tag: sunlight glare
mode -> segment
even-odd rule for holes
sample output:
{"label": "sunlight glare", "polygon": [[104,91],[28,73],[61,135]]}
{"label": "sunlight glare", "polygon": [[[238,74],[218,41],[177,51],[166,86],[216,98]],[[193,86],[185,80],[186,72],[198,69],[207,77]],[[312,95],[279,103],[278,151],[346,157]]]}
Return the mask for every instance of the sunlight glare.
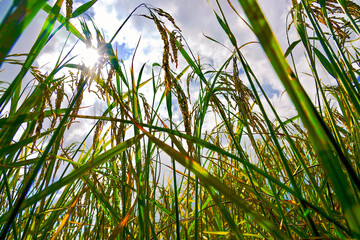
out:
{"label": "sunlight glare", "polygon": [[98,51],[94,48],[86,48],[82,50],[80,54],[81,60],[84,65],[89,68],[93,68],[98,62],[100,57]]}

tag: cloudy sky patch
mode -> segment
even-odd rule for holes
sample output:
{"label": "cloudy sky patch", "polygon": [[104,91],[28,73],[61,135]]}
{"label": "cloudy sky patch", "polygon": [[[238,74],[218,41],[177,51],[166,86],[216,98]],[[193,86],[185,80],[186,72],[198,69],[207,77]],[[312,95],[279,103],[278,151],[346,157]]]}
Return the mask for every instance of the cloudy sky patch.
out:
{"label": "cloudy sky patch", "polygon": [[[154,0],[150,1],[130,0],[112,0],[102,1],[98,0],[93,7],[79,18],[85,19],[93,33],[93,42],[96,42],[95,32],[88,17],[89,15],[103,35],[106,41],[110,40],[132,11],[143,2],[153,7],[159,7],[173,16],[191,50],[195,56],[200,58],[202,64],[209,64],[217,70],[231,55],[232,46],[227,36],[216,19],[213,9],[220,15],[220,12],[215,1],[210,1],[210,6],[206,0],[191,1],[187,0]],[[125,67],[129,68],[132,64],[132,56],[140,39],[140,43],[133,63],[136,77],[144,63],[146,64],[143,80],[147,79],[151,76],[152,66],[154,62],[161,64],[162,60],[163,44],[155,24],[150,20],[141,16],[150,14],[146,8],[140,7],[123,27],[113,41],[113,48],[117,50],[118,55],[124,62]],[[290,117],[293,112],[285,109],[294,109],[286,94],[283,94],[284,88],[270,64],[260,45],[256,43],[257,39],[245,23],[238,17],[225,0],[220,0],[222,9],[237,40],[239,46],[245,45],[240,49],[242,53],[274,104],[282,107],[281,116]],[[275,1],[269,0],[260,0],[259,2],[284,52],[288,45],[286,38],[286,18],[292,5],[290,0]],[[51,70],[54,66],[68,34],[64,27],[49,41],[36,61],[36,65],[46,72]],[[11,53],[27,53],[39,32],[46,16],[44,12],[40,11],[36,18],[19,39]],[[314,81],[305,75],[310,72],[303,54],[303,50],[300,45],[293,51],[297,63],[300,79],[311,97],[315,95]],[[10,6],[10,0],[1,0],[0,5],[0,19],[4,14],[4,10]],[[71,35],[64,49],[65,54],[75,45],[76,38]],[[148,85],[140,90],[146,97],[152,98],[152,86]],[[80,55],[84,48],[84,44],[79,42],[73,51],[72,56]],[[233,5],[241,16],[246,20],[245,16],[237,1],[232,1]],[[86,95],[84,104],[88,106],[90,103],[94,103],[94,96]],[[88,1],[81,0],[75,0],[73,10]],[[289,35],[291,42],[298,39],[295,31],[291,31]],[[71,23],[81,30],[79,19],[71,19]],[[181,59],[179,68],[175,71],[180,72],[186,65],[185,61]],[[211,37],[227,47],[225,47],[208,39],[204,35]],[[247,83],[246,77],[240,68],[240,75],[243,81]],[[71,63],[81,63],[81,57],[76,57]],[[3,73],[0,76],[0,80],[4,80],[4,76],[11,80],[10,76]],[[192,97],[196,95],[196,83],[192,89]],[[162,18],[171,31],[173,29],[170,23]],[[182,119],[181,114],[174,116],[178,120]],[[155,68],[155,73],[159,73],[160,68]],[[48,4],[53,5],[55,1],[51,0]],[[65,16],[65,7],[61,11]],[[92,114],[92,110],[88,108],[88,113]],[[250,42],[254,43],[244,45]]]}

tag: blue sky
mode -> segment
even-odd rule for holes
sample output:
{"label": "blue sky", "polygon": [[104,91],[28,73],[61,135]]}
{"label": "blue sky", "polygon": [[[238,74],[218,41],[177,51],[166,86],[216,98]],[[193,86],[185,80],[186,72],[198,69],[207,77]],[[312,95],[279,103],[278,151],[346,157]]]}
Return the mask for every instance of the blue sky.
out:
{"label": "blue sky", "polygon": [[[142,2],[150,4],[155,7],[160,7],[172,15],[194,54],[201,57],[202,64],[209,64],[218,69],[231,54],[226,48],[205,38],[204,35],[210,36],[231,49],[231,44],[218,23],[207,0],[150,0],[145,1],[137,0],[99,0],[94,5],[90,14],[97,26],[104,35],[106,42],[110,39],[132,10]],[[137,43],[141,39],[134,62],[135,72],[137,73],[143,64],[146,63],[143,80],[151,76],[151,67],[154,62],[161,63],[162,58],[163,44],[155,25],[149,20],[139,15],[148,13],[144,7],[137,11],[137,15],[132,17],[116,37],[113,45],[118,51],[118,55],[123,59],[127,72],[131,64],[132,56]],[[256,42],[245,46],[241,50],[281,117],[287,118],[295,116],[296,112],[282,85],[273,70],[261,47]],[[290,8],[290,0],[258,0],[283,50],[287,49],[288,44],[286,38],[286,18]],[[35,63],[43,72],[51,71],[68,34],[64,28],[56,34],[54,38],[49,41]],[[11,53],[27,53],[36,39],[46,15],[44,12],[40,11],[33,21],[24,32],[13,49]],[[219,0],[223,7],[224,12],[240,45],[257,40],[248,28],[236,15],[227,4],[227,0]],[[301,82],[311,98],[315,99],[315,89],[314,80],[308,76],[311,72],[300,46],[295,48],[294,55]],[[100,115],[105,104],[87,91],[83,103],[84,108],[80,110],[80,114],[91,115]],[[80,121],[73,125],[67,137],[72,142],[82,139],[94,124],[94,120]],[[0,73],[0,81],[11,81],[20,69],[16,66],[4,64]],[[11,2],[10,0],[0,0],[0,20],[3,17]],[[205,123],[204,130],[211,130],[214,126],[214,118],[209,117],[209,121]],[[152,100],[152,90],[145,87],[139,90],[147,97]],[[79,43],[73,53],[78,54],[86,48],[84,44]],[[196,84],[193,84],[191,89],[192,103],[196,98]],[[289,37],[291,42],[298,39],[296,32],[291,30]],[[75,39],[73,36],[65,48],[65,52],[75,44]],[[236,0],[232,0],[233,4],[244,18],[245,16]],[[180,122],[182,118],[180,112],[176,111],[173,116],[175,121]],[[84,0],[74,0],[74,9],[83,4]],[[71,23],[80,29],[79,19],[71,19]],[[174,70],[180,72],[185,63],[181,59],[179,68]],[[240,75],[245,84],[247,83],[245,74],[240,70]],[[328,83],[334,83],[333,79],[325,78],[321,79]],[[80,63],[80,58],[75,58],[72,63]],[[167,112],[165,106],[159,113]],[[212,6],[216,6],[213,0],[209,0]],[[66,14],[63,8],[61,13]],[[48,4],[53,5],[53,0]],[[27,80],[31,80],[30,75]]]}
{"label": "blue sky", "polygon": [[[231,54],[227,49],[205,38],[204,34],[213,38],[231,48],[230,42],[218,23],[207,0],[125,0],[100,0],[94,4],[90,14],[99,29],[104,33],[106,40],[110,39],[124,20],[135,7],[144,2],[155,7],[159,7],[168,12],[174,17],[177,24],[181,29],[183,35],[196,55],[201,56],[203,63],[209,63],[216,68],[220,66]],[[117,47],[119,56],[125,61],[125,66],[130,66],[130,59],[138,41],[142,37],[134,64],[136,68],[140,68],[143,63],[148,63],[145,73],[150,75],[150,68],[153,62],[161,63],[162,53],[162,44],[160,36],[155,26],[151,21],[140,16],[133,16],[116,37],[114,47]],[[284,116],[288,116],[294,113],[292,105],[286,95],[282,95],[283,87],[271,67],[259,44],[250,44],[242,48],[242,52],[260,81],[268,92],[274,104],[292,111],[284,111]],[[286,17],[290,8],[290,0],[260,0],[259,2],[283,49],[287,49],[286,32]],[[40,67],[45,71],[54,64],[58,50],[62,48],[64,40],[67,36],[67,32],[63,29],[49,42],[36,63]],[[240,45],[252,41],[257,40],[245,24],[232,11],[225,0],[220,0],[233,31]],[[18,41],[12,53],[26,53],[39,32],[43,20],[46,16],[41,10],[34,20]],[[294,53],[300,72],[301,79],[310,96],[314,95],[314,81],[305,75],[311,71],[306,68],[307,64],[300,47]],[[5,9],[9,7],[12,1],[8,0],[0,0],[0,19],[5,15]],[[74,9],[83,4],[86,0],[74,0]],[[233,0],[233,3],[241,15],[245,17],[237,1]],[[298,39],[297,35],[294,31],[290,33],[290,40]],[[147,13],[146,8],[137,10],[138,15]],[[80,28],[78,18],[70,21],[76,26]],[[7,77],[5,70],[0,76],[0,81]],[[79,51],[85,47],[78,44],[75,51]],[[74,42],[74,37],[66,47],[70,48]],[[217,6],[213,0],[208,0],[212,6]],[[13,68],[8,66],[8,72],[15,72]],[[54,0],[47,2],[52,5]],[[66,14],[63,8],[61,13]]]}
{"label": "blue sky", "polygon": [[[222,46],[207,39],[203,35],[210,36],[231,49],[231,45],[226,35],[218,23],[212,9],[206,0],[106,0],[98,0],[91,9],[91,16],[99,29],[104,33],[107,42],[134,8],[144,2],[155,7],[159,7],[168,12],[172,15],[194,54],[200,56],[204,64],[209,63],[217,69],[232,53]],[[160,36],[153,22],[139,15],[148,13],[144,7],[136,11],[137,16],[133,16],[120,32],[115,39],[114,48],[117,47],[119,56],[123,59],[126,67],[131,65],[131,56],[141,36],[141,40],[134,63],[135,72],[145,63],[147,63],[144,80],[151,75],[151,67],[154,62],[161,63],[163,46]],[[276,106],[282,109],[287,109],[283,116],[291,116],[295,111],[290,101],[285,95],[281,95],[283,88],[262,50],[258,44],[251,44],[242,48],[242,52],[252,67],[255,73]],[[286,49],[287,44],[285,36],[286,24],[285,25],[286,16],[290,8],[290,0],[280,0],[281,4],[274,4],[274,0],[261,0],[259,2],[275,33],[279,37],[281,46]],[[68,33],[63,29],[49,42],[35,63],[44,71],[50,71],[54,64],[61,48]],[[236,15],[230,8],[225,0],[221,0],[222,6],[234,33],[237,38],[239,45],[257,40],[248,28]],[[17,53],[27,52],[40,30],[43,21],[46,16],[41,10],[18,42],[12,52]],[[88,97],[84,104],[88,106],[95,104],[92,108],[84,110],[83,114],[89,114],[100,113],[101,103],[95,101],[93,97]],[[8,74],[17,72],[13,66],[7,66],[7,70],[0,74],[0,80],[11,79]],[[4,9],[12,1],[6,0],[0,0],[0,9]],[[80,42],[73,52],[81,52],[85,47]],[[74,10],[86,1],[74,0]],[[72,18],[71,22],[80,29],[79,20]],[[244,16],[237,1],[232,1],[239,12]],[[66,49],[70,49],[75,41],[73,37]],[[143,94],[152,94],[149,89],[143,88]],[[209,0],[210,4],[215,8],[216,4],[213,0]],[[180,113],[174,116],[181,120]],[[51,5],[56,1],[52,0],[47,2]],[[246,84],[246,77],[242,75],[244,81]],[[63,8],[61,13],[66,14]],[[2,10],[0,14],[5,14]],[[89,122],[88,127],[92,126]]]}

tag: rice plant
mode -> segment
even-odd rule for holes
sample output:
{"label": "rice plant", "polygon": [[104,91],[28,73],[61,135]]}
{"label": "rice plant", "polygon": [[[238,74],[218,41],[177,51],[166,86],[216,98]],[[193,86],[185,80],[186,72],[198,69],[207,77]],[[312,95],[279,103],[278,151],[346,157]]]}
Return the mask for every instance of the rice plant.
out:
{"label": "rice plant", "polygon": [[[22,68],[10,82],[1,82],[0,117],[0,207],[1,239],[360,239],[360,186],[358,157],[360,153],[359,17],[360,7],[351,0],[292,0],[288,30],[297,32],[298,40],[291,42],[284,53],[281,48],[257,2],[250,0],[220,2],[216,0],[212,12],[232,45],[227,60],[219,67],[212,66],[194,54],[173,17],[163,9],[143,4],[132,11],[109,40],[103,35],[101,29],[93,20],[80,18],[97,0],[89,1],[75,9],[71,0],[57,0],[53,6],[44,1],[19,0],[14,2],[0,25],[0,67],[5,68],[11,64],[18,65]],[[298,113],[289,118],[283,118],[272,102],[257,76],[257,70],[252,67],[242,53],[243,44],[237,41],[233,28],[222,8],[228,4],[238,16],[252,30]],[[130,67],[118,56],[114,40],[125,24],[136,16],[152,23],[163,43],[162,62],[144,63],[138,70],[134,67],[135,49]],[[100,60],[93,66],[78,64],[67,39],[63,39],[63,46],[51,71],[46,72],[34,63],[49,42],[62,29],[87,46],[96,46]],[[40,10],[48,15],[37,38],[28,53],[10,54],[17,40]],[[316,85],[316,98],[307,94],[301,82],[303,76],[293,55],[294,49],[303,49],[308,65],[309,74]],[[83,114],[84,100],[89,95],[105,105],[100,114]],[[74,140],[71,136],[85,122],[92,124],[91,130],[82,133],[83,138]],[[332,78],[333,85],[324,84],[323,77]],[[145,74],[146,65],[151,65],[151,75]],[[151,94],[143,95],[142,88],[151,89]],[[139,9],[145,10],[147,14],[135,15]],[[244,10],[246,17],[239,14],[240,7]],[[61,8],[66,9],[66,16],[61,15]],[[209,121],[213,123],[209,130],[206,125]],[[79,20],[79,28],[72,24]],[[208,41],[217,41],[208,36]]]}

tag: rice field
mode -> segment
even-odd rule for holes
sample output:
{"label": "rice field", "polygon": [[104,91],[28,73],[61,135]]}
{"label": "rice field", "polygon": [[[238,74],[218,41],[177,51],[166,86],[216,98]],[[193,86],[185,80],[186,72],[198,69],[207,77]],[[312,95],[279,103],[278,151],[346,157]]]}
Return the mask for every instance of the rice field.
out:
{"label": "rice field", "polygon": [[[105,39],[99,25],[81,17],[98,1],[89,1],[75,9],[72,0],[59,0],[52,6],[44,0],[19,0],[12,3],[11,9],[0,24],[0,79],[3,68],[12,64],[21,68],[14,78],[0,83],[0,239],[266,239],[360,239],[360,233],[360,47],[360,6],[353,0],[293,0],[289,16],[288,30],[297,32],[297,41],[289,41],[288,49],[282,50],[256,0],[214,1],[213,15],[231,44],[229,56],[219,68],[201,60],[188,45],[175,19],[164,9],[142,4],[129,14],[111,39]],[[234,26],[222,9],[226,6],[231,8],[251,29],[277,76],[296,109],[295,115],[285,119],[271,101],[255,71],[242,52],[243,45],[234,35]],[[144,63],[139,69],[124,64],[113,42],[118,33],[134,17],[144,18],[155,26],[163,45],[161,62]],[[70,51],[66,51],[67,39],[63,39],[64,48],[59,50],[56,64],[51,71],[45,72],[34,64],[50,40],[60,29],[65,29],[81,43],[90,46],[95,40],[100,60],[91,66],[75,63]],[[45,12],[47,17],[38,36],[28,53],[10,54],[17,40],[39,12]],[[302,71],[293,55],[294,50],[302,49],[307,63],[308,74],[316,87],[316,96],[309,96],[302,85]],[[82,113],[85,107],[84,96],[90,93],[105,106],[101,113],[91,115]],[[92,121],[92,127],[80,140],[72,138],[74,130],[81,131],[82,121]],[[145,64],[152,66],[150,77],[145,74]],[[142,88],[151,89],[151,94],[143,95]],[[333,85],[326,84],[325,78],[332,79]],[[209,122],[214,123],[209,131],[205,125]],[[217,41],[209,35],[204,41]],[[136,15],[139,10],[146,11],[144,15]],[[73,25],[75,21],[80,22],[80,28]],[[136,49],[130,59],[136,59]],[[31,82],[24,77],[31,74]],[[60,9],[66,9],[66,14],[61,14]],[[180,122],[174,115],[181,115]]]}

